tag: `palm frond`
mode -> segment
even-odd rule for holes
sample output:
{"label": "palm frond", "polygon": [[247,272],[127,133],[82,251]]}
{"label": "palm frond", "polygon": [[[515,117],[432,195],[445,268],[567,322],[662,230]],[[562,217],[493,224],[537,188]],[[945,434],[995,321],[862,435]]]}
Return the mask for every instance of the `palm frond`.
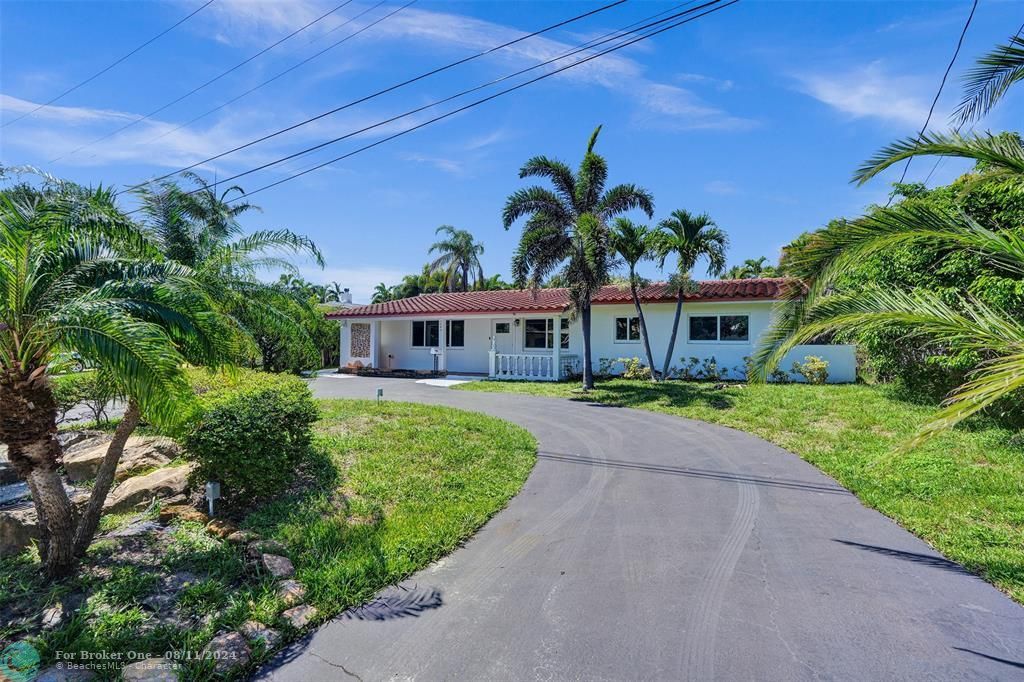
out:
{"label": "palm frond", "polygon": [[962,125],[968,122],[977,120],[987,114],[1014,84],[1024,79],[1024,39],[1014,35],[1006,44],[997,47],[977,61],[975,66],[966,72],[963,78],[964,88],[964,98],[958,105],[954,112],[954,116]]}
{"label": "palm frond", "polygon": [[1019,142],[1006,135],[994,135],[990,133],[962,135],[956,132],[946,133],[925,133],[918,138],[910,137],[888,145],[862,164],[854,174],[853,181],[861,185],[891,166],[909,158],[920,156],[945,156],[971,159],[989,164],[995,169],[1020,174],[1024,173],[1024,151]]}

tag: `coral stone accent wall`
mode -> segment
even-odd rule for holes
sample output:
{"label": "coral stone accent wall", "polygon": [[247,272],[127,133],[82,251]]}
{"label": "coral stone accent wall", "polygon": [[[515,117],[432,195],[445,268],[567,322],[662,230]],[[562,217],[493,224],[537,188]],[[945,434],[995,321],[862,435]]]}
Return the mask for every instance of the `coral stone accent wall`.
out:
{"label": "coral stone accent wall", "polygon": [[364,323],[352,323],[351,328],[350,357],[368,358],[371,354],[371,335],[370,324]]}

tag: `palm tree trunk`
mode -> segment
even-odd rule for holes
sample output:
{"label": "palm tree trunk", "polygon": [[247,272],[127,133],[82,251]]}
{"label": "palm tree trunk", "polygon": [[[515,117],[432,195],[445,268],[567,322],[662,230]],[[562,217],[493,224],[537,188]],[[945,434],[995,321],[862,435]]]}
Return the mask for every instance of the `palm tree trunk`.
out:
{"label": "palm tree trunk", "polygon": [[[581,325],[584,349],[583,368],[583,390],[592,390],[594,387],[594,379],[591,354],[591,305],[589,299],[581,308]],[[556,329],[556,342],[560,342],[560,332]]]}
{"label": "palm tree trunk", "polygon": [[44,568],[49,578],[60,578],[69,574],[74,564],[75,558],[73,551],[74,513],[62,481],[56,469],[44,468],[35,468],[29,475],[29,484],[33,494],[33,500],[39,519],[45,519],[46,558],[44,564]]}
{"label": "palm tree trunk", "polygon": [[74,538],[73,550],[76,557],[83,557],[92,540],[98,526],[106,498],[112,486],[118,465],[128,439],[135,430],[140,420],[140,410],[135,400],[130,400],[122,420],[118,425],[97,474],[88,504],[78,524]]}
{"label": "palm tree trunk", "polygon": [[468,264],[464,264],[462,270],[462,291],[466,293],[469,289],[468,279],[469,273],[469,268]]}
{"label": "palm tree trunk", "polygon": [[672,328],[662,372],[662,377],[667,379],[671,364],[676,340],[683,302],[684,293],[681,287],[677,294],[676,306]]}
{"label": "palm tree trunk", "polygon": [[635,280],[635,273],[631,273],[630,282],[632,298],[637,311],[641,329],[641,333],[649,369],[651,373],[651,380],[655,382],[658,380],[648,336],[645,318],[640,301]]}

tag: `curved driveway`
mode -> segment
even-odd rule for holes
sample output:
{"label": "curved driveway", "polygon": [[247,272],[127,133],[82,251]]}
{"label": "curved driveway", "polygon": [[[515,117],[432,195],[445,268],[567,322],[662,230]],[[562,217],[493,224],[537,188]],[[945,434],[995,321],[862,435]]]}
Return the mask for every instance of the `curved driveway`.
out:
{"label": "curved driveway", "polygon": [[317,396],[372,398],[381,385],[387,399],[442,404],[496,415],[527,427],[539,440],[539,461],[520,494],[460,550],[385,593],[375,603],[330,622],[274,660],[262,674],[265,679],[311,682],[322,680],[599,680],[1024,679],[1024,610],[995,589],[944,558],[796,456],[743,432],[666,415],[529,396],[454,391],[405,381],[324,376],[313,383]]}

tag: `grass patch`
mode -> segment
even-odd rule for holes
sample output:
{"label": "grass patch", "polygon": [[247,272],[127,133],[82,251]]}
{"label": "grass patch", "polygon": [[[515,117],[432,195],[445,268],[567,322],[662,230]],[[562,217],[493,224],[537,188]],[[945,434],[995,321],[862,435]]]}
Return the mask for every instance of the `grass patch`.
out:
{"label": "grass patch", "polygon": [[[310,460],[301,474],[303,485],[248,515],[240,525],[280,544],[307,588],[306,602],[318,607],[321,621],[367,600],[384,587],[402,579],[459,546],[519,490],[535,462],[536,442],[525,430],[495,418],[446,408],[398,403],[332,400],[319,402],[321,412]],[[253,618],[284,632],[283,644],[296,635],[279,618],[284,608],[272,579],[255,571],[242,549],[211,536],[199,524],[185,523],[138,536],[104,538],[94,543],[76,576],[53,585],[41,577],[38,556],[33,552],[0,559],[0,641],[27,639],[37,647],[46,666],[59,652],[123,652],[126,657],[174,652],[187,662],[185,679],[200,680],[213,678],[210,664],[195,657],[213,636]],[[72,617],[52,631],[42,632],[38,616],[57,602],[80,604]],[[104,518],[102,528],[111,531],[153,516],[136,514]],[[167,581],[179,583],[165,606],[153,607],[154,599],[167,591]],[[261,646],[253,646],[253,668],[274,653]],[[117,670],[99,670],[99,679],[117,679]]]}
{"label": "grass patch", "polygon": [[828,473],[870,506],[892,518],[953,560],[984,577],[1016,600],[1024,604],[1024,441],[1017,432],[980,420],[940,436],[904,455],[895,451],[937,412],[935,407],[906,402],[887,387],[856,385],[811,386],[802,384],[730,386],[716,390],[712,384],[673,382],[654,385],[649,382],[615,379],[599,382],[593,392],[581,393],[578,383],[514,382],[474,382],[458,386],[458,390],[510,392],[566,398],[655,411],[721,424],[753,433],[796,454]]}

